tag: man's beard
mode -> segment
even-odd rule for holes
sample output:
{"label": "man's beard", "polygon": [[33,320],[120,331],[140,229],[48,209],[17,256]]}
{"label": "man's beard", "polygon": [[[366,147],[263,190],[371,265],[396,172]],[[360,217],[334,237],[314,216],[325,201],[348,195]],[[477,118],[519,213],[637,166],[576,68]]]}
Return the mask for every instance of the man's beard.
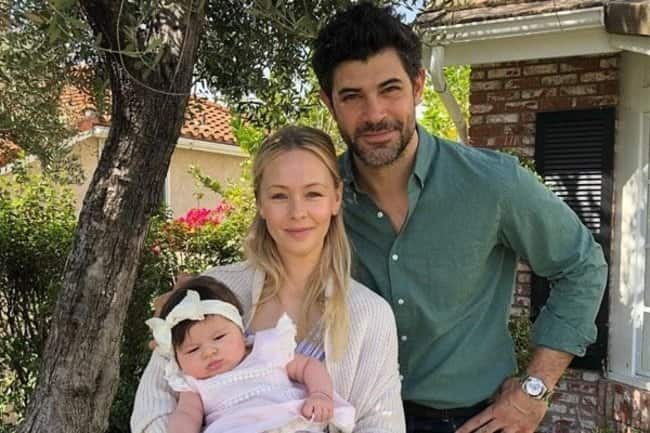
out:
{"label": "man's beard", "polygon": [[[412,137],[415,132],[415,122],[408,120],[409,126],[405,127],[403,122],[396,120],[390,120],[386,119],[377,123],[366,122],[354,131],[354,138],[344,132],[339,128],[342,137],[353,154],[366,165],[372,167],[380,167],[389,165],[396,161],[401,156]],[[365,146],[353,139],[367,132],[390,131],[395,130],[399,132],[399,141],[394,143],[390,142],[377,147],[373,146]]]}

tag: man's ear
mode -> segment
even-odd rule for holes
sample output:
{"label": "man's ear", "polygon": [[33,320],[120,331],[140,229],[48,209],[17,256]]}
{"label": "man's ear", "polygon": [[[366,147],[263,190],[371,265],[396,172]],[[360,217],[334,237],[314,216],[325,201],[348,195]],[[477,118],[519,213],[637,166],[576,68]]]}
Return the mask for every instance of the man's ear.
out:
{"label": "man's ear", "polygon": [[331,99],[325,90],[321,89],[319,95],[320,93],[320,98],[326,106],[331,115],[334,115],[334,112]]}
{"label": "man's ear", "polygon": [[413,88],[415,105],[421,104],[424,89],[426,76],[426,72],[424,68],[419,70],[419,71],[413,83]]}

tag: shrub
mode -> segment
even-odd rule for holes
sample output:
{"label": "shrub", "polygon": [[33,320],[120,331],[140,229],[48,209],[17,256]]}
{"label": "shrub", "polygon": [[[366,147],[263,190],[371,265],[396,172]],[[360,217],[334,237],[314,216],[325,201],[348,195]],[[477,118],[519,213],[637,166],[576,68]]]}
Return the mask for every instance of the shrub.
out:
{"label": "shrub", "polygon": [[[18,177],[0,177],[0,433],[13,432],[23,413],[37,377],[40,355],[44,346],[53,306],[62,285],[63,268],[72,242],[76,215],[71,191],[41,177],[25,175]],[[144,322],[151,314],[153,297],[172,288],[174,277],[179,274],[200,272],[211,266],[236,261],[241,257],[241,241],[249,224],[254,202],[247,194],[248,189],[230,185],[223,193],[227,200],[212,209],[192,210],[179,219],[171,220],[167,211],[162,211],[152,219],[139,267],[122,337],[120,357],[120,379],[109,422],[109,432],[129,432],[129,420],[139,379],[151,354],[147,346],[150,334]]]}
{"label": "shrub", "polygon": [[72,191],[38,175],[24,175],[18,178],[9,176],[0,177],[0,411],[4,420],[0,425],[0,431],[12,431],[14,423],[20,419],[35,383],[38,370],[39,357],[45,342],[52,308],[62,283],[62,272],[71,243],[75,222]]}

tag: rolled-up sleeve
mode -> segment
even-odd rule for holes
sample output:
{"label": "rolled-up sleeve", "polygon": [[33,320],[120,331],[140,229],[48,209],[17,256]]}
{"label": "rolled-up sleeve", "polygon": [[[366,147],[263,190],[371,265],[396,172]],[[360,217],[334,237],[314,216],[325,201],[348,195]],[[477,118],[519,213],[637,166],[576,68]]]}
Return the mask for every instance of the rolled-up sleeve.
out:
{"label": "rolled-up sleeve", "polygon": [[538,345],[580,356],[584,355],[587,346],[595,341],[597,333],[595,321],[607,281],[607,265],[601,248],[594,239],[592,234],[569,207],[526,169],[516,166],[514,180],[506,189],[507,193],[500,204],[501,240],[528,262],[535,273],[548,279],[551,288],[549,298],[536,320],[533,330],[533,342]]}

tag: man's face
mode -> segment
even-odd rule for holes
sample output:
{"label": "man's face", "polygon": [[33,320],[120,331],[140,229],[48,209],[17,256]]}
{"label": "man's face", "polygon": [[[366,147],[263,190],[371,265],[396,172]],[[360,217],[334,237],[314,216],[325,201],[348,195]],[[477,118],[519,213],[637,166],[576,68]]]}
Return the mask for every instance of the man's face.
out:
{"label": "man's face", "polygon": [[424,70],[420,72],[413,83],[403,66],[395,49],[388,48],[363,61],[354,60],[341,63],[334,71],[331,99],[325,92],[321,91],[321,96],[337,122],[342,137],[357,158],[363,163],[372,167],[379,167],[391,164],[398,159],[407,145],[414,139],[415,125],[415,106],[420,102],[424,83]]}

